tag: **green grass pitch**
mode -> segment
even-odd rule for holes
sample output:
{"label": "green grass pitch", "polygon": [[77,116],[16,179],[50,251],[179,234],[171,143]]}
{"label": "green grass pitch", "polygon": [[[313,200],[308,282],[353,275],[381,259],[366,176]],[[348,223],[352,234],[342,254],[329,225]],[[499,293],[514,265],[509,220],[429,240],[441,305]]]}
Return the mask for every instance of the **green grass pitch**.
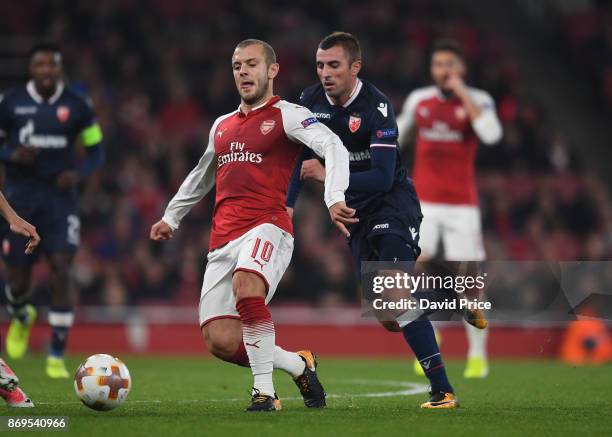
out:
{"label": "green grass pitch", "polygon": [[[296,387],[285,373],[275,372],[276,387],[283,404],[282,412],[247,414],[242,411],[248,405],[251,376],[249,370],[208,358],[146,357],[127,356],[122,357],[130,369],[134,386],[125,404],[112,412],[96,412],[83,406],[75,395],[72,380],[54,381],[44,376],[44,357],[33,357],[10,363],[21,379],[23,387],[37,405],[34,409],[13,409],[3,406],[0,416],[62,415],[71,417],[70,434],[92,437],[96,436],[161,435],[165,436],[220,435],[246,436],[255,435],[320,436],[367,435],[371,436],[450,435],[610,435],[612,428],[612,367],[573,367],[559,363],[544,361],[493,361],[489,379],[468,381],[462,378],[462,362],[447,363],[450,376],[463,406],[457,410],[422,411],[418,405],[428,397],[423,391],[427,381],[412,374],[412,360],[321,358],[319,374],[330,396],[325,410],[309,410],[304,407]],[[79,359],[69,359],[70,368],[76,369]]]}

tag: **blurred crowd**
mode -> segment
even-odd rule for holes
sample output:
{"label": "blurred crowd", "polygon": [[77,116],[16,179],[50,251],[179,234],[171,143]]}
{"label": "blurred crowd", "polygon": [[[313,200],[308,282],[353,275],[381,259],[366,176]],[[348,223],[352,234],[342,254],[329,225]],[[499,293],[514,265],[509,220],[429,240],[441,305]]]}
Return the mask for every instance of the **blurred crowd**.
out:
{"label": "blurred crowd", "polygon": [[[364,55],[363,76],[386,93],[399,111],[406,95],[414,88],[428,84],[428,49],[436,36],[453,36],[464,46],[470,70],[468,82],[493,94],[505,132],[501,145],[480,150],[479,179],[487,252],[492,259],[609,259],[611,210],[608,188],[582,168],[578,148],[546,124],[546,110],[522,91],[525,80],[517,61],[507,54],[502,36],[487,32],[464,19],[459,10],[442,1],[377,1],[375,7],[364,1],[264,2],[238,1],[230,3],[194,0],[155,1],[125,0],[89,2],[55,1],[32,1],[12,4],[11,13],[0,15],[0,33],[48,38],[62,44],[70,86],[91,96],[104,131],[107,150],[107,164],[82,187],[82,246],[76,258],[75,280],[80,290],[81,303],[114,305],[167,303],[196,305],[205,265],[213,200],[212,194],[193,209],[172,241],[161,244],[148,241],[149,226],[160,218],[166,204],[203,151],[210,126],[217,116],[235,109],[239,103],[230,68],[230,56],[237,42],[250,36],[268,40],[276,50],[281,68],[275,91],[284,98],[295,101],[303,88],[316,81],[314,56],[319,39],[334,30],[350,31],[360,38]],[[319,186],[308,185],[298,201],[295,218],[296,244],[293,261],[276,294],[278,301],[307,302],[322,305],[355,302],[357,283],[345,242],[330,225]],[[45,287],[46,267],[38,267],[38,287]],[[403,156],[410,169],[412,150]]]}
{"label": "blurred crowd", "polygon": [[589,83],[593,85],[591,99],[596,107],[605,110],[608,114],[612,114],[612,4],[608,1],[600,0],[578,3],[577,7],[566,9],[561,8],[559,12],[561,16],[560,24],[557,30],[560,39],[566,41],[568,63],[574,71]]}

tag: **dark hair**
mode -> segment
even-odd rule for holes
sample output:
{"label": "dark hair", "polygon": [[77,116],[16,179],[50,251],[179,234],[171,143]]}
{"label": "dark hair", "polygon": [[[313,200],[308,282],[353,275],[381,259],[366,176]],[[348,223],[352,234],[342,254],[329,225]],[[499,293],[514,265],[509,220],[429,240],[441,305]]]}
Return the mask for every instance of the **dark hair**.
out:
{"label": "dark hair", "polygon": [[61,50],[58,45],[52,42],[41,42],[34,45],[30,50],[28,55],[31,59],[36,53],[43,52],[50,52],[61,55]]}
{"label": "dark hair", "polygon": [[252,45],[261,45],[264,50],[265,59],[268,66],[272,64],[277,62],[276,59],[276,55],[274,50],[272,46],[268,43],[264,41],[257,39],[246,39],[237,44],[236,49],[246,47]]}
{"label": "dark hair", "polygon": [[327,50],[335,46],[340,45],[348,55],[349,60],[349,64],[361,59],[361,48],[358,39],[352,34],[345,32],[336,31],[327,36],[322,39],[318,46],[320,49]]}
{"label": "dark hair", "polygon": [[465,56],[463,51],[460,45],[456,40],[452,39],[445,38],[443,39],[439,39],[435,41],[432,47],[431,52],[432,55],[438,52],[450,52],[454,54],[458,57],[463,61],[465,61]]}

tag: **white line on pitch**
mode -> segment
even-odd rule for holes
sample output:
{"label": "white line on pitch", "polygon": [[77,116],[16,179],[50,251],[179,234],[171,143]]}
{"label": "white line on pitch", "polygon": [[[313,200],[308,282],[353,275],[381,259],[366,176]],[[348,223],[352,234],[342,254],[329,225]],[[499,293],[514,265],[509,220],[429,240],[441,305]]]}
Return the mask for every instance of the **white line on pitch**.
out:
{"label": "white line on pitch", "polygon": [[[403,390],[379,392],[357,393],[328,394],[327,398],[341,399],[344,398],[357,398],[361,397],[366,398],[391,397],[398,396],[407,396],[419,394],[427,392],[428,388],[426,384],[402,381],[355,379],[336,381],[336,383],[346,383],[366,385],[386,385],[405,388]],[[246,398],[228,398],[224,399],[208,399],[178,400],[167,401],[157,400],[137,400],[127,401],[131,404],[156,404],[169,403],[178,404],[232,402],[244,401]],[[36,405],[57,405],[78,404],[81,402],[75,401],[59,401],[57,402],[35,402]],[[293,397],[282,397],[281,400],[301,400],[301,397],[291,396]]]}

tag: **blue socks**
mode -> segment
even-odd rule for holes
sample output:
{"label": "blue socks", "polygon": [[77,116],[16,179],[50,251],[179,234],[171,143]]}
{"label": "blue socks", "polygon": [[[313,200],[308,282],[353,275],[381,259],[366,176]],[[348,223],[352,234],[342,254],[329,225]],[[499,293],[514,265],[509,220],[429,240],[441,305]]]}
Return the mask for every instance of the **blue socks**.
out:
{"label": "blue socks", "polygon": [[430,382],[432,393],[440,392],[453,393],[454,391],[447,377],[444,365],[437,343],[433,326],[429,320],[417,320],[406,325],[402,330],[403,336],[413,351],[420,363],[426,375]]}
{"label": "blue socks", "polygon": [[62,358],[66,348],[69,330],[73,323],[74,319],[74,315],[71,308],[51,308],[51,309],[48,315],[49,320],[52,330],[51,343],[49,351],[49,355],[58,358]]}
{"label": "blue socks", "polygon": [[49,351],[49,355],[58,358],[62,358],[67,344],[68,334],[69,328],[65,327],[53,326],[52,331],[51,343]]}

